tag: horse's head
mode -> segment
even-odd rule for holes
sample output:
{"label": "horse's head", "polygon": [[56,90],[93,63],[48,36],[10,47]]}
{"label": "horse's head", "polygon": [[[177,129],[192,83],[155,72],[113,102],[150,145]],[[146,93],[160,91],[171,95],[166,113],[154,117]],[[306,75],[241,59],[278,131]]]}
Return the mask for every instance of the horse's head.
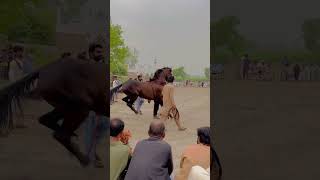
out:
{"label": "horse's head", "polygon": [[163,67],[165,68],[162,68],[163,73],[163,77],[167,80],[167,78],[173,76],[172,73],[172,69],[168,67]]}
{"label": "horse's head", "polygon": [[165,68],[159,69],[157,70],[154,75],[153,78],[150,79],[150,81],[155,81],[157,80],[162,82],[167,81],[167,78],[173,76],[172,73],[172,69],[168,67],[163,67]]}

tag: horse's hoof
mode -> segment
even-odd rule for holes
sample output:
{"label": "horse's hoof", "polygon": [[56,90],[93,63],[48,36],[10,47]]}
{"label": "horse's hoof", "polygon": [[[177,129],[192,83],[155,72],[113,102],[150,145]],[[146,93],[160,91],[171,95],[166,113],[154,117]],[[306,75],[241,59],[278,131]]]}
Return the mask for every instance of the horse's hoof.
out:
{"label": "horse's hoof", "polygon": [[88,156],[82,155],[78,157],[78,161],[79,160],[82,167],[86,167],[90,164],[90,160]]}

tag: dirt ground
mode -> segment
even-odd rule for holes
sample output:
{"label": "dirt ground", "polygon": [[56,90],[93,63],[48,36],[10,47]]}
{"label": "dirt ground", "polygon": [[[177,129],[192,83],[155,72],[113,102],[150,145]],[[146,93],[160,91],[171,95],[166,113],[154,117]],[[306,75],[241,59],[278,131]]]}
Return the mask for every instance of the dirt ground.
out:
{"label": "dirt ground", "polygon": [[319,119],[320,115],[320,82],[266,82],[244,81],[216,81],[213,86],[213,114],[211,114],[215,123],[215,146],[219,155],[223,168],[223,180],[279,180],[289,179],[292,180],[311,179],[310,180],[320,179],[319,162],[320,142],[320,123]]}
{"label": "dirt ground", "polygon": [[[175,170],[179,169],[179,165],[182,151],[187,145],[191,144],[196,143],[197,138],[196,129],[203,126],[210,126],[210,88],[180,88],[176,88],[175,93],[175,100],[178,108],[180,112],[181,119],[184,126],[188,128],[186,131],[182,132],[178,131],[174,120],[167,122],[166,128],[167,128],[165,140],[171,145],[172,149]],[[132,133],[132,138],[130,143],[133,147],[137,141],[144,139],[149,137],[147,133],[150,123],[153,119],[153,100],[149,105],[146,100],[141,109],[144,115],[135,115],[133,111],[132,112],[120,98],[117,103],[114,103],[111,107],[111,117],[119,117],[125,121],[125,128],[129,129]]]}
{"label": "dirt ground", "polygon": [[[29,100],[25,104],[25,114],[27,114],[26,121],[29,127],[26,129],[16,129],[8,138],[0,138],[0,180],[68,180],[72,179],[83,180],[99,180],[107,178],[107,169],[96,169],[91,166],[87,168],[81,167],[78,161],[73,157],[57,142],[52,137],[52,131],[38,124],[37,118],[51,109],[51,108],[47,103],[39,101]],[[108,147],[106,142],[99,147],[99,154],[106,160],[106,150]],[[79,137],[80,145],[83,144],[81,127],[79,131],[80,139]]]}

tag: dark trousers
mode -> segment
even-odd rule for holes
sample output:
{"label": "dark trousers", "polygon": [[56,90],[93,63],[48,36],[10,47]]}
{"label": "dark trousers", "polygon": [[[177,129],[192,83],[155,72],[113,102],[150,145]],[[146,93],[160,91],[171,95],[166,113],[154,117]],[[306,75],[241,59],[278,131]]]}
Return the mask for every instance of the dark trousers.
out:
{"label": "dark trousers", "polygon": [[154,103],[153,116],[156,116],[158,112],[159,108],[160,103],[159,105],[159,103],[155,101]]}
{"label": "dark trousers", "polygon": [[299,80],[299,78],[300,72],[294,72],[294,74],[295,80]]}
{"label": "dark trousers", "polygon": [[153,112],[153,116],[157,116],[160,104],[162,107],[163,103],[162,102],[154,101],[154,107]]}
{"label": "dark trousers", "polygon": [[242,79],[248,79],[248,74],[249,68],[243,68],[242,77]]}

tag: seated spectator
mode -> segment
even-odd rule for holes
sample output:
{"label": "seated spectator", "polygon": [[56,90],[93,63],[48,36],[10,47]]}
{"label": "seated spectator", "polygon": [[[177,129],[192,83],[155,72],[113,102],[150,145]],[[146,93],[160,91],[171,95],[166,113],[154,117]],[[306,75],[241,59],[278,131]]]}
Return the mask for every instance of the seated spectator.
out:
{"label": "seated spectator", "polygon": [[150,137],[137,143],[134,150],[133,154],[125,180],[150,180],[148,179],[170,180],[170,174],[172,173],[173,169],[171,146],[163,140],[165,136],[165,126],[162,120],[154,120],[150,125],[148,133]]}
{"label": "seated spectator", "polygon": [[122,120],[118,119],[112,119],[110,123],[110,180],[118,180],[121,174],[125,169],[126,168],[129,161],[130,155],[130,149],[128,145],[123,144],[122,140],[124,128],[124,123]]}
{"label": "seated spectator", "polygon": [[175,180],[185,180],[187,179],[191,169],[193,166],[197,165],[205,169],[209,168],[210,166],[210,127],[202,127],[197,130],[198,140],[197,139],[197,144],[189,145],[184,151],[181,158],[180,164],[180,168],[179,172],[175,175]]}
{"label": "seated spectator", "polygon": [[219,158],[216,152],[213,148],[212,145],[210,149],[211,151],[211,157],[210,168],[205,169],[202,167],[197,165],[192,167],[188,176],[188,180],[209,180],[210,178],[210,173],[211,171],[212,179],[215,180],[221,180],[222,174],[222,169]]}

